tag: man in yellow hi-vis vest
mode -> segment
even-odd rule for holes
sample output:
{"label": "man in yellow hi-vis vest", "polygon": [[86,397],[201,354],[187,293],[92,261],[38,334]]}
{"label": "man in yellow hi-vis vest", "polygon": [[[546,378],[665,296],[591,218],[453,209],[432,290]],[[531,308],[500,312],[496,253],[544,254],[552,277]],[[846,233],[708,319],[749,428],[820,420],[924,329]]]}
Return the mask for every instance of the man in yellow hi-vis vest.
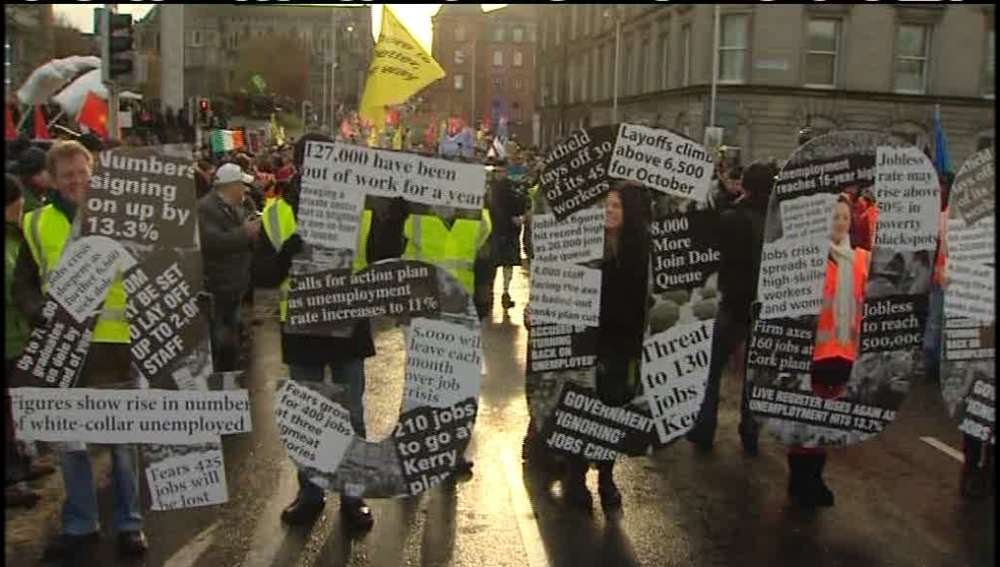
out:
{"label": "man in yellow hi-vis vest", "polygon": [[[482,263],[481,257],[489,254],[488,242],[492,229],[491,217],[487,209],[481,209],[481,218],[469,218],[466,212],[447,207],[432,207],[428,213],[411,213],[404,222],[403,233],[406,243],[402,258],[427,262],[442,267],[458,281],[469,296],[474,298],[480,318],[486,315],[488,303],[485,296],[490,292],[483,287],[490,286],[493,282],[484,282],[477,278],[477,259]],[[472,215],[479,216],[478,212],[470,211]]]}
{"label": "man in yellow hi-vis vest", "polygon": [[[47,204],[27,214],[23,220],[24,242],[15,269],[13,292],[15,302],[35,326],[45,324],[43,308],[50,275],[58,264],[65,245],[69,241],[77,209],[85,202],[90,183],[94,156],[82,145],[74,140],[54,144],[47,155],[47,166],[56,188]],[[93,552],[99,533],[99,520],[93,473],[88,452],[83,444],[69,444],[60,455],[66,496],[62,517],[62,537],[46,548],[46,558],[84,557]],[[79,384],[86,387],[115,384],[130,385],[130,343],[129,326],[125,316],[126,294],[119,274],[109,291],[93,332],[92,341]],[[147,544],[143,534],[136,447],[117,443],[113,448],[113,488],[116,511],[115,515],[119,549],[123,554],[138,555],[145,552]]]}
{"label": "man in yellow hi-vis vest", "polygon": [[[262,229],[264,238],[259,239],[258,260],[273,267],[268,277],[260,279],[261,285],[278,285],[280,292],[281,345],[283,362],[288,365],[290,380],[323,382],[327,366],[334,381],[347,387],[351,425],[357,435],[364,438],[366,434],[363,399],[365,386],[364,359],[375,354],[369,322],[365,320],[334,336],[321,336],[290,333],[285,325],[288,316],[287,303],[290,286],[289,275],[292,258],[302,250],[303,242],[297,231],[296,216],[297,210],[283,196],[267,202],[262,214]],[[282,513],[281,520],[290,525],[307,525],[313,523],[325,506],[325,491],[300,471],[298,476],[299,488],[296,498]],[[370,529],[373,524],[372,512],[362,499],[344,494],[341,499],[341,511],[348,525],[356,529]],[[358,271],[367,267],[368,253],[368,238],[372,217],[371,210],[365,210],[362,215],[358,243],[352,269]],[[296,165],[301,168],[302,160],[297,144]],[[316,141],[329,141],[317,135],[308,139]]]}
{"label": "man in yellow hi-vis vest", "polygon": [[[443,268],[459,282],[468,295],[474,299],[480,320],[487,315],[489,311],[492,281],[485,281],[481,274],[493,272],[489,269],[489,239],[492,229],[491,217],[488,209],[483,207],[480,218],[467,218],[468,213],[450,207],[430,207],[430,214],[411,213],[404,223],[403,232],[406,243],[402,258],[426,262]],[[462,475],[469,475],[473,464],[460,454],[455,470]],[[475,215],[481,214],[470,211]]]}

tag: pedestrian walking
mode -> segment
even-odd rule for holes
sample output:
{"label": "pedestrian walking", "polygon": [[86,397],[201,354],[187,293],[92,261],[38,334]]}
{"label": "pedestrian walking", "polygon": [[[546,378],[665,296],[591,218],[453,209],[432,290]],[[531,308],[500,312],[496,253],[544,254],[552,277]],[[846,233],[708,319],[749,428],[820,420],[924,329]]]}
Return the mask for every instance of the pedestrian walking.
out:
{"label": "pedestrian walking", "polygon": [[[46,205],[25,215],[23,222],[24,244],[18,252],[12,294],[15,303],[34,326],[46,326],[43,309],[49,276],[58,264],[78,208],[85,202],[89,190],[94,157],[86,147],[76,141],[62,141],[53,145],[47,156],[47,168],[56,186]],[[62,514],[62,536],[46,548],[45,559],[80,558],[85,565],[99,536],[99,519],[92,464],[86,446],[81,443],[69,443],[62,449],[61,462],[66,497]],[[113,282],[93,330],[91,346],[78,383],[82,387],[114,386],[119,387],[134,387],[134,380],[130,374],[131,359],[129,326],[126,317],[127,298],[120,275]],[[115,498],[115,517],[119,553],[131,556],[143,554],[148,546],[143,532],[136,447],[130,445],[112,445],[112,485]]]}
{"label": "pedestrian walking", "polygon": [[[366,438],[363,395],[365,388],[364,359],[376,355],[368,319],[358,322],[349,329],[326,336],[291,333],[286,325],[288,314],[289,275],[292,259],[303,250],[304,243],[297,231],[298,206],[279,197],[268,202],[262,217],[264,236],[257,244],[262,266],[271,266],[271,275],[258,278],[261,284],[279,286],[279,315],[282,326],[281,347],[283,362],[288,365],[290,379],[297,381],[322,382],[328,368],[333,381],[346,387],[350,421],[356,435]],[[282,521],[293,526],[311,525],[325,506],[325,491],[300,471],[298,475],[299,488],[295,499],[281,514]],[[369,530],[374,522],[371,510],[362,498],[344,494],[341,498],[341,512],[351,529]],[[369,233],[371,225],[371,211],[365,210],[363,217],[353,269],[357,271],[367,266]],[[305,141],[331,141],[325,137],[316,135],[300,140],[304,150]]]}
{"label": "pedestrian walking", "polygon": [[[489,192],[490,201],[489,205],[493,226],[491,242],[492,269],[489,274],[494,276],[497,266],[502,269],[502,307],[506,310],[515,305],[508,292],[512,280],[514,267],[521,265],[520,252],[520,236],[526,205],[523,198],[517,193],[514,183],[507,174],[505,164],[500,164],[494,171],[494,179]],[[489,282],[491,297],[494,280],[491,276]]]}
{"label": "pedestrian walking", "polygon": [[[732,355],[743,350],[751,327],[751,305],[756,297],[757,282],[763,239],[763,229],[771,190],[778,172],[775,163],[755,162],[744,171],[740,186],[744,196],[721,213],[718,224],[720,261],[718,283],[722,296],[714,329],[710,365],[704,401],[694,426],[686,438],[703,451],[710,451],[713,446],[717,420],[721,375]],[[744,450],[752,455],[757,453],[758,430],[749,409],[745,382],[741,398],[739,432]],[[743,367],[742,356],[733,361],[737,371]]]}
{"label": "pedestrian walking", "polygon": [[[618,182],[606,197],[605,238],[605,253],[601,265],[602,279],[597,358],[596,389],[599,399],[608,406],[620,406],[626,404],[638,393],[639,385],[638,373],[645,325],[645,314],[647,293],[650,205],[643,189],[637,185]],[[592,507],[592,496],[587,488],[585,479],[589,464],[583,457],[568,458],[563,484],[564,497],[572,505],[587,509]],[[610,513],[621,509],[622,499],[613,477],[614,461],[598,462],[598,491],[603,509]]]}
{"label": "pedestrian walking", "polygon": [[198,201],[199,226],[205,283],[204,288],[213,297],[213,307],[210,319],[211,341],[215,371],[233,371],[237,369],[240,349],[240,304],[250,285],[251,264],[254,243],[260,232],[261,220],[251,217],[243,203],[253,177],[245,173],[237,164],[229,163],[221,166],[216,173],[212,191]]}
{"label": "pedestrian walking", "polygon": [[[850,233],[852,219],[850,199],[841,195],[834,204],[832,230],[823,291],[823,307],[819,314],[813,358],[811,383],[814,394],[824,399],[835,399],[842,396],[857,356],[870,254],[865,249],[851,246]],[[834,506],[834,495],[823,479],[827,455],[825,448],[793,446],[788,451],[789,480],[788,491],[792,501],[804,507]]]}

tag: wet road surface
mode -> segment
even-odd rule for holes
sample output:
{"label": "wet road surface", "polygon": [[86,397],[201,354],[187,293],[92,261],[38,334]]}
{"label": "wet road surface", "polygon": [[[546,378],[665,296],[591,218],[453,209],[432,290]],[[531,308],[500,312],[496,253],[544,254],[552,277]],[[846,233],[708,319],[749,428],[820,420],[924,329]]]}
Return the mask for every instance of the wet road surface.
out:
{"label": "wet road surface", "polygon": [[[825,477],[836,495],[836,507],[810,513],[787,505],[787,470],[783,446],[762,437],[759,457],[743,456],[736,431],[738,386],[729,376],[724,382],[715,452],[703,456],[682,440],[650,457],[628,459],[616,465],[616,478],[623,495],[624,511],[620,518],[606,518],[598,506],[591,515],[562,505],[559,484],[522,467],[519,448],[529,419],[522,391],[526,333],[520,320],[528,288],[522,272],[517,274],[511,288],[517,305],[505,315],[497,295],[493,315],[483,326],[486,365],[475,432],[467,454],[476,463],[471,481],[447,483],[413,499],[370,500],[376,524],[369,533],[356,537],[345,531],[336,495],[329,495],[324,513],[312,528],[288,528],[279,521],[280,511],[293,500],[296,490],[295,470],[280,444],[272,415],[272,396],[278,379],[286,375],[280,357],[279,328],[273,315],[254,328],[253,358],[246,383],[253,403],[253,434],[224,438],[230,502],[222,506],[146,514],[150,549],[144,561],[117,560],[108,527],[111,514],[107,450],[95,461],[104,471],[100,496],[105,529],[100,558],[89,564],[184,567],[278,566],[614,566],[935,566],[975,567],[995,564],[995,499],[966,503],[958,497],[959,461],[943,449],[960,447],[960,434],[946,416],[937,384],[916,383],[893,425],[877,439],[857,447],[831,451]],[[381,324],[378,334],[378,356],[367,360],[366,411],[371,439],[380,439],[392,430],[402,392],[403,345],[400,330]],[[46,501],[33,511],[8,511],[5,553],[7,566],[37,565],[45,540],[57,532],[61,478],[56,474],[39,484]],[[587,478],[596,499],[596,472]]]}

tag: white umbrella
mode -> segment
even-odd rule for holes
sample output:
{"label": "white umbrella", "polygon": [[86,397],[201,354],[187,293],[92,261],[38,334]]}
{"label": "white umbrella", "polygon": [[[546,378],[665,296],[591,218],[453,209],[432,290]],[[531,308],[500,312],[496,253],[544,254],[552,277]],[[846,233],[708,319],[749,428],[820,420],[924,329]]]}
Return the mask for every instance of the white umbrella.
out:
{"label": "white umbrella", "polygon": [[100,58],[95,56],[72,56],[67,58],[52,60],[34,70],[17,92],[18,101],[23,105],[39,105],[44,103],[80,73],[92,69],[97,69],[100,65]]}
{"label": "white umbrella", "polygon": [[73,82],[56,95],[52,99],[68,116],[75,120],[86,99],[87,94],[90,90],[103,100],[107,100],[108,96],[107,90],[101,79],[101,72],[99,68],[85,74]]}

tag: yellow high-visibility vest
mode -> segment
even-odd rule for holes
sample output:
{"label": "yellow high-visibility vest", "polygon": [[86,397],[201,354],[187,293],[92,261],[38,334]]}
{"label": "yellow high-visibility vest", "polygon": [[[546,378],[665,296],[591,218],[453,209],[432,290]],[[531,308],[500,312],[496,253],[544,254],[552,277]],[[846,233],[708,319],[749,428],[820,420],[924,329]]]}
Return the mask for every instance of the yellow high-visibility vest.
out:
{"label": "yellow high-visibility vest", "polygon": [[[32,255],[38,267],[43,293],[47,293],[49,275],[58,266],[63,250],[71,235],[71,223],[64,214],[51,203],[25,214],[22,230]],[[92,335],[92,343],[115,343],[128,344],[130,340],[129,324],[126,317],[127,297],[120,273],[118,274],[110,287]]]}
{"label": "yellow high-visibility vest", "polygon": [[485,244],[492,230],[492,224],[488,210],[484,209],[482,213],[482,219],[456,219],[449,230],[441,218],[434,215],[423,215],[411,214],[404,223],[404,233],[408,243],[401,258],[421,261],[441,267],[458,280],[470,296],[474,294],[475,280],[474,264],[479,249]]}
{"label": "yellow high-visibility vest", "polygon": [[[282,245],[297,231],[297,224],[292,207],[282,198],[276,198],[267,201],[262,213],[262,229],[274,248],[276,252],[280,252]],[[356,253],[352,263],[352,271],[356,273],[367,267],[367,243],[372,221],[372,213],[371,209],[365,209],[362,214]],[[279,286],[279,313],[281,322],[285,322],[287,318],[287,309],[290,286],[290,278],[286,278]]]}

